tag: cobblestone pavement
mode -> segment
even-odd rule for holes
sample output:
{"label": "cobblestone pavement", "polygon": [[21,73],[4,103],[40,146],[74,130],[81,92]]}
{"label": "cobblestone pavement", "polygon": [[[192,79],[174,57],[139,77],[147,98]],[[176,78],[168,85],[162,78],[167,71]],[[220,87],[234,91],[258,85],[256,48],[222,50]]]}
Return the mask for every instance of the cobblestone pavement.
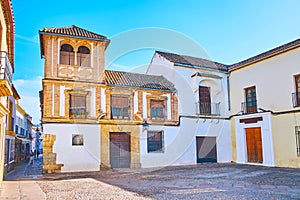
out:
{"label": "cobblestone pavement", "polygon": [[33,164],[29,164],[29,162],[24,163],[19,166],[16,166],[15,169],[4,177],[4,180],[12,180],[29,179],[36,178],[42,176],[42,155],[40,155],[36,160],[35,158]]}
{"label": "cobblestone pavement", "polygon": [[200,164],[198,165],[169,167],[158,169],[124,169],[85,173],[69,173],[44,176],[38,183],[49,199],[74,199],[300,199],[300,169],[274,168],[257,166],[230,164]]}
{"label": "cobblestone pavement", "polygon": [[[184,166],[178,166],[162,168],[140,169],[115,169],[106,171],[73,173],[51,174],[40,176],[35,176],[34,182],[43,194],[31,199],[300,199],[300,169],[278,168],[274,168],[258,166],[230,164],[203,164]],[[0,199],[4,199],[0,194]],[[24,183],[20,180],[19,183]]]}

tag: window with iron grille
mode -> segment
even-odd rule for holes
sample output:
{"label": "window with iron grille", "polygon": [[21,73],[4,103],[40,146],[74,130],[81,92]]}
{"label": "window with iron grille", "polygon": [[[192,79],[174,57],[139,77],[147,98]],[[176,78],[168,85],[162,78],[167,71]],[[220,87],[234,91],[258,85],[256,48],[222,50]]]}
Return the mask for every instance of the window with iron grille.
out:
{"label": "window with iron grille", "polygon": [[130,97],[128,96],[115,95],[111,95],[111,117],[112,119],[129,120],[130,118]]}
{"label": "window with iron grille", "polygon": [[296,126],[295,128],[296,140],[296,144],[297,156],[300,156],[300,126]]}
{"label": "window with iron grille", "polygon": [[70,118],[75,118],[82,119],[86,118],[86,95],[80,94],[70,94],[70,103],[69,114]]}
{"label": "window with iron grille", "polygon": [[293,95],[293,101],[294,107],[296,107],[300,106],[300,74],[294,76],[295,78],[295,86],[296,90],[295,93],[291,94]]}
{"label": "window with iron grille", "polygon": [[163,100],[150,100],[150,117],[152,121],[164,121],[165,119],[165,101]]}
{"label": "window with iron grille", "polygon": [[75,59],[75,55],[74,50],[72,46],[68,44],[64,44],[61,46],[60,53],[60,64],[73,65],[74,65]]}
{"label": "window with iron grille", "polygon": [[147,143],[148,153],[155,152],[163,152],[163,131],[148,131],[147,134]]}
{"label": "window with iron grille", "polygon": [[90,67],[88,66],[92,65],[90,64],[91,59],[90,52],[89,48],[88,48],[84,46],[80,46],[78,49],[77,56],[77,65],[82,66]]}

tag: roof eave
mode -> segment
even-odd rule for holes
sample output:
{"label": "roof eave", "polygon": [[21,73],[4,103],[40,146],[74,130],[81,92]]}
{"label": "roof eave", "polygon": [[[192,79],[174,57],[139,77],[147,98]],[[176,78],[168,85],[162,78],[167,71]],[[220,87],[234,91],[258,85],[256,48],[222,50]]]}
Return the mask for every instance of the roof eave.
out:
{"label": "roof eave", "polygon": [[130,88],[134,89],[149,90],[156,91],[167,92],[172,93],[176,92],[176,89],[170,90],[159,89],[151,88],[136,87],[132,86],[125,86],[117,84],[106,84],[106,86],[116,87],[127,88],[127,89]]}
{"label": "roof eave", "polygon": [[40,31],[39,32],[40,46],[40,50],[41,58],[43,58],[44,54],[44,47],[42,35]]}
{"label": "roof eave", "polygon": [[[229,72],[231,72],[248,66],[262,61],[278,55],[286,52],[297,48],[300,47],[300,43],[299,43],[297,44],[296,44],[285,49],[283,49],[277,52],[273,53],[269,55],[264,56],[260,58],[256,59],[252,61],[246,62],[244,64],[238,65],[238,63],[231,65],[232,66],[228,68]],[[249,59],[253,58],[252,56],[251,58],[247,58]],[[259,53],[257,56],[260,55]],[[246,58],[245,62],[247,60]],[[240,61],[243,62],[245,61]],[[237,66],[234,66],[235,65]]]}
{"label": "roof eave", "polygon": [[200,66],[196,66],[188,64],[178,63],[179,62],[174,62],[174,66],[176,66],[176,65],[180,67],[186,67],[196,69],[201,69],[205,70],[218,72],[227,74],[230,73],[226,70],[215,69],[207,67]]}
{"label": "roof eave", "polygon": [[110,42],[110,40],[106,38],[95,38],[80,36],[73,36],[64,34],[52,33],[45,32],[41,31],[39,31],[39,34],[46,35],[61,36],[75,38],[85,39],[98,41],[109,42]]}
{"label": "roof eave", "polygon": [[73,38],[86,39],[96,41],[101,41],[106,43],[105,45],[105,49],[107,48],[110,43],[110,40],[106,38],[94,38],[79,36],[72,36],[63,34],[51,33],[46,32],[39,30],[40,44],[41,58],[43,58],[44,54],[44,46],[43,42],[42,35],[49,35],[58,36],[69,37]]}

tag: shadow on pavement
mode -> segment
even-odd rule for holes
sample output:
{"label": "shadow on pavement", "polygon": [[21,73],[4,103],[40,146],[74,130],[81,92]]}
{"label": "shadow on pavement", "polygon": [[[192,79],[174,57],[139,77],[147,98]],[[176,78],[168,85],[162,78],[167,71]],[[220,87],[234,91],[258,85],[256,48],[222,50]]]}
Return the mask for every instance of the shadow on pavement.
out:
{"label": "shadow on pavement", "polygon": [[43,159],[41,154],[36,160],[35,158],[33,164],[28,163],[30,162],[25,162],[20,165],[16,166],[15,169],[4,176],[4,180],[13,180],[30,179],[34,179],[38,178],[42,176],[42,161]]}

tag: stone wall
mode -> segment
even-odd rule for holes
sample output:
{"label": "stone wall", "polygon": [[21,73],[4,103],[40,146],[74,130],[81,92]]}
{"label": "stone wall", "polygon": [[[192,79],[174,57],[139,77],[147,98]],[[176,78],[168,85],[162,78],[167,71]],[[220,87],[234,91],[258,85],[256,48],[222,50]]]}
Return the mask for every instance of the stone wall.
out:
{"label": "stone wall", "polygon": [[56,161],[56,153],[53,153],[53,145],[56,139],[56,136],[51,134],[44,134],[43,139],[43,167],[42,172],[45,173],[60,173],[61,171],[61,167],[65,166],[63,165],[65,164],[57,164]]}

